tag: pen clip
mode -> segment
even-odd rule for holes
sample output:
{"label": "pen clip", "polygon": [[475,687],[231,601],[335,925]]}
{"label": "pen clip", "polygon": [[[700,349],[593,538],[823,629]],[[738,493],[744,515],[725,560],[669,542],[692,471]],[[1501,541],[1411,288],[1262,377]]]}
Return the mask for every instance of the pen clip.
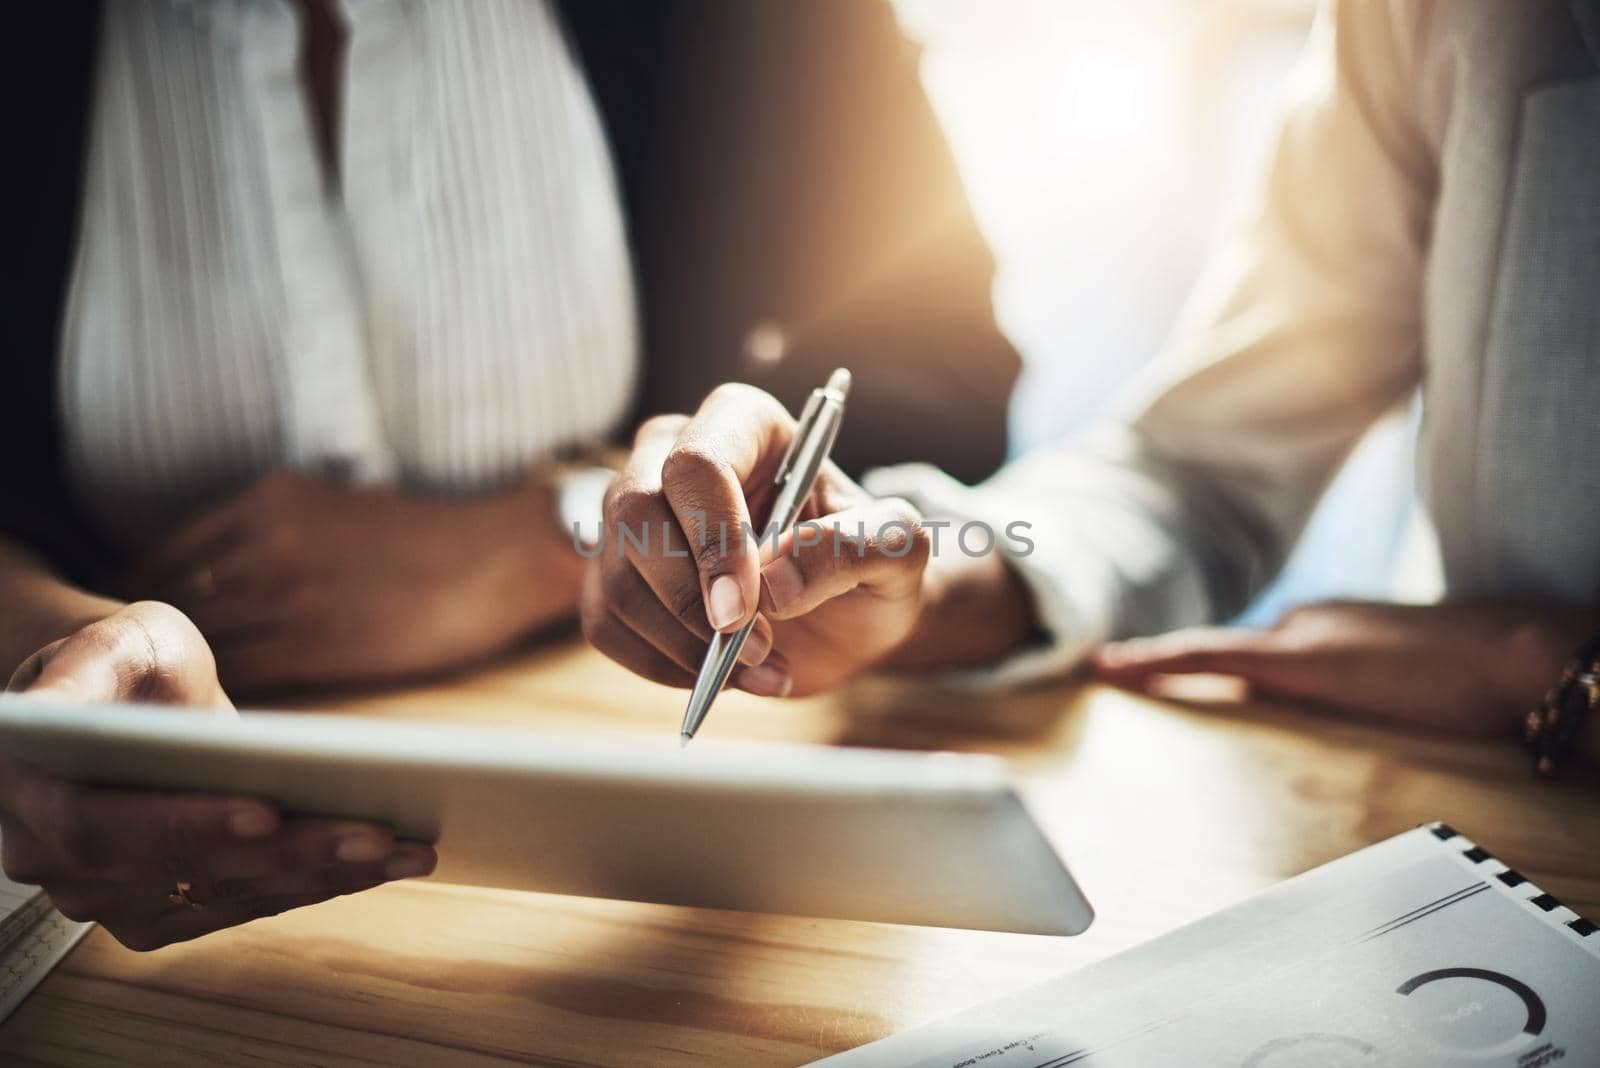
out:
{"label": "pen clip", "polygon": [[803,409],[792,437],[775,476],[775,484],[782,485],[790,474],[796,457],[804,441],[809,437],[812,427],[820,413],[824,399],[823,390],[814,390],[810,395]]}

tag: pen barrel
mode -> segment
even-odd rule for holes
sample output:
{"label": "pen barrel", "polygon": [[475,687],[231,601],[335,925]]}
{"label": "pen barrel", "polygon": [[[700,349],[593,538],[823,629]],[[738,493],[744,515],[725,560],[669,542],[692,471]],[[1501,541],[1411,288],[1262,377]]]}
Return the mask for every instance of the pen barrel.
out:
{"label": "pen barrel", "polygon": [[817,406],[808,405],[807,412],[811,417],[798,427],[792,458],[788,459],[779,475],[780,487],[768,521],[767,532],[781,534],[789,529],[798,519],[822,466],[827,460],[842,423],[843,403],[820,390],[811,395]]}
{"label": "pen barrel", "polygon": [[688,702],[681,733],[693,737],[710,709],[712,701],[725,684],[737,663],[740,652],[754,626],[754,618],[734,633],[714,633]]}

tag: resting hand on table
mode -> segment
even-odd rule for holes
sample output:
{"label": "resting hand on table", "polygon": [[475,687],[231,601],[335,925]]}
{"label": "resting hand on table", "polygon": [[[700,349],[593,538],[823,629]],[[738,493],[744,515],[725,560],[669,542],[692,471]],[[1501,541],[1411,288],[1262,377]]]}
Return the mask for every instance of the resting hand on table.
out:
{"label": "resting hand on table", "polygon": [[571,616],[575,612],[582,562],[556,522],[549,498],[530,485],[478,498],[428,498],[386,488],[350,487],[284,471],[267,475],[240,495],[194,518],[147,554],[123,583],[126,593],[171,602],[184,610],[208,638],[230,690],[256,690],[317,683],[384,681],[458,665],[496,653],[540,626]]}
{"label": "resting hand on table", "polygon": [[[397,843],[386,827],[349,821],[283,818],[271,805],[245,798],[84,787],[70,784],[20,762],[0,758],[0,860],[9,879],[42,886],[69,919],[98,921],[130,949],[151,949],[400,878],[427,874],[436,862],[432,848],[416,843]],[[162,702],[196,707],[198,714],[233,714],[205,641],[189,620],[171,606],[144,601],[123,607],[32,654],[15,672],[7,689],[69,702]],[[168,899],[182,881],[199,909]]]}
{"label": "resting hand on table", "polygon": [[1106,645],[1093,658],[1099,677],[1126,688],[1145,689],[1165,676],[1204,673],[1239,677],[1259,696],[1305,701],[1457,733],[1504,735],[1518,729],[1525,715],[1555,682],[1563,666],[1596,625],[1592,613],[1557,604],[1480,602],[1424,606],[1332,601],[1292,610],[1273,628],[1196,628]]}
{"label": "resting hand on table", "polygon": [[724,386],[713,392],[695,415],[651,418],[639,431],[632,454],[605,496],[605,543],[588,568],[581,607],[585,633],[602,652],[646,677],[671,685],[691,686],[714,629],[731,633],[753,618],[756,624],[729,684],[757,694],[778,696],[821,691],[879,662],[905,639],[919,619],[930,544],[915,510],[903,500],[873,498],[831,463],[824,466],[795,530],[756,546],[745,534],[748,527],[761,532],[775,495],[774,478],[797,424],[774,398],[750,386]]}

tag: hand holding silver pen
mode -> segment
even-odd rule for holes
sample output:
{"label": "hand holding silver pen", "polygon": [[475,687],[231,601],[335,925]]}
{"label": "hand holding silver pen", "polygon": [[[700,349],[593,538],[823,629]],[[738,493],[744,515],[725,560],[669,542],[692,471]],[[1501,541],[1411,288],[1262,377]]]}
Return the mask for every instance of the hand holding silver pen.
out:
{"label": "hand holding silver pen", "polygon": [[[592,562],[582,605],[585,633],[600,650],[642,675],[666,684],[696,688],[683,733],[693,734],[722,685],[766,696],[802,695],[826,689],[876,664],[907,637],[918,618],[930,541],[914,508],[900,499],[874,499],[826,458],[837,432],[850,382],[848,372],[836,372],[808,403],[797,422],[771,396],[746,385],[719,386],[693,416],[659,416],[641,427],[633,452],[606,496],[605,521],[608,543]],[[640,536],[664,526],[673,533],[670,546]]]}
{"label": "hand holding silver pen", "polygon": [[[834,371],[825,386],[811,393],[775,478],[777,496],[761,538],[780,536],[793,526],[839,433],[852,375],[843,368]],[[713,634],[686,708],[681,730],[683,745],[693,738],[736,663],[737,659],[755,624],[754,617],[736,631]]]}

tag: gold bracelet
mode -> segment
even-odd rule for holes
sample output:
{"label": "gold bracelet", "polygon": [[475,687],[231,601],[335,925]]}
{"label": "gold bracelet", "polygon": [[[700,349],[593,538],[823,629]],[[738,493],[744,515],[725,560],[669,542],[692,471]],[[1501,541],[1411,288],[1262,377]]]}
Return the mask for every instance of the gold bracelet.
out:
{"label": "gold bracelet", "polygon": [[1525,720],[1524,741],[1533,757],[1536,773],[1544,777],[1553,777],[1570,757],[1584,721],[1600,701],[1600,632],[1579,649],[1563,671],[1560,678],[1537,707],[1529,711]]}

